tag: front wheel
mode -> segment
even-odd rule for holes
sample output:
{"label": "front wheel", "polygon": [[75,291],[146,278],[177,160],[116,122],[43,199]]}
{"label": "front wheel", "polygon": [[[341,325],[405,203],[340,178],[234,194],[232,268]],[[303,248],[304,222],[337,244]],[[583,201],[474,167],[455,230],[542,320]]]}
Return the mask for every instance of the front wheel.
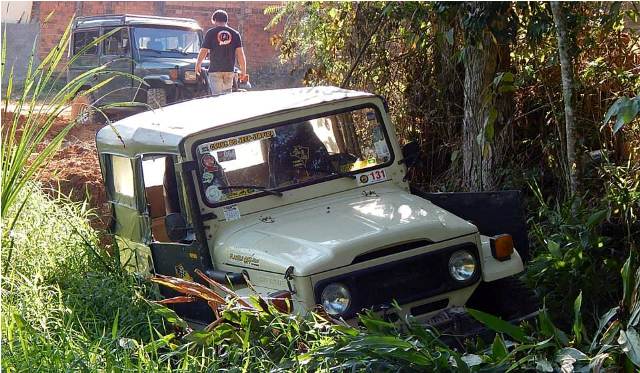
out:
{"label": "front wheel", "polygon": [[165,90],[161,88],[149,88],[147,91],[147,103],[152,109],[156,109],[167,105],[167,95]]}
{"label": "front wheel", "polygon": [[71,117],[75,120],[77,124],[84,125],[88,125],[97,122],[97,113],[95,108],[93,105],[93,95],[89,93],[90,94],[85,94],[81,90],[72,101],[71,110]]}

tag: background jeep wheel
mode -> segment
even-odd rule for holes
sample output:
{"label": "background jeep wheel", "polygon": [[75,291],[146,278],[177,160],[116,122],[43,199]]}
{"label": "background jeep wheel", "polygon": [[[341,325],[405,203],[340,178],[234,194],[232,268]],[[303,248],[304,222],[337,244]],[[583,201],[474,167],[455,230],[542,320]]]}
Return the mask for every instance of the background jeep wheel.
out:
{"label": "background jeep wheel", "polygon": [[147,103],[152,109],[156,109],[165,106],[167,103],[167,98],[166,91],[161,88],[149,88],[147,91]]}
{"label": "background jeep wheel", "polygon": [[75,97],[72,102],[71,109],[71,117],[76,120],[76,123],[82,125],[88,125],[97,122],[97,114],[95,108],[91,105],[93,105],[93,94],[82,95],[83,91],[79,91]]}

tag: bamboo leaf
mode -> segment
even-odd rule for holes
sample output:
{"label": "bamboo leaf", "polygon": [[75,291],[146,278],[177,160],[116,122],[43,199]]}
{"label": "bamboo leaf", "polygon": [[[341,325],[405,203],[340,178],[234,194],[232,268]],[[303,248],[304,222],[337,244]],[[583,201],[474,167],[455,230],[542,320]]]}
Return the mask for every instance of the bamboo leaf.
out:
{"label": "bamboo leaf", "polygon": [[618,342],[622,347],[623,351],[626,355],[633,363],[636,367],[640,367],[640,337],[634,328],[629,328],[625,331],[621,329]]}
{"label": "bamboo leaf", "polygon": [[581,315],[582,295],[581,291],[574,301],[574,320],[572,328],[577,345],[581,343],[582,339],[583,329],[584,331]]}
{"label": "bamboo leaf", "polygon": [[474,318],[485,325],[492,330],[496,332],[503,333],[508,335],[515,340],[519,342],[525,342],[527,338],[525,332],[521,328],[501,319],[497,317],[483,312],[478,310],[472,309],[467,309],[468,313]]}
{"label": "bamboo leaf", "polygon": [[631,253],[623,265],[621,270],[621,274],[623,285],[623,295],[622,304],[626,307],[630,307],[631,303],[631,298],[633,286],[633,273],[630,268],[632,256]]}
{"label": "bamboo leaf", "polygon": [[496,335],[492,344],[491,348],[492,354],[492,358],[496,361],[500,361],[507,357],[508,353],[508,350],[505,344],[503,339],[500,334],[496,334]]}
{"label": "bamboo leaf", "polygon": [[606,326],[608,325],[614,316],[616,316],[618,311],[619,311],[619,307],[612,308],[606,313],[601,317],[598,323],[598,328],[594,336],[590,346],[589,351],[594,351],[598,343],[598,339]]}
{"label": "bamboo leaf", "polygon": [[112,325],[111,332],[111,337],[114,341],[117,335],[119,319],[120,309],[121,308],[118,308]]}

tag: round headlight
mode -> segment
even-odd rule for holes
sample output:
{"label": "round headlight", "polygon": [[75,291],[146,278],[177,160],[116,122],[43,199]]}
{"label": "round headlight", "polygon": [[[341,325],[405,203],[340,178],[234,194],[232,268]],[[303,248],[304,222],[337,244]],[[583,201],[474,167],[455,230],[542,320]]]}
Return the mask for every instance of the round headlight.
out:
{"label": "round headlight", "polygon": [[331,315],[337,316],[346,312],[351,304],[351,296],[347,287],[339,283],[333,283],[326,286],[323,290],[320,299],[325,310]]}
{"label": "round headlight", "polygon": [[452,254],[449,260],[449,271],[453,279],[457,281],[466,281],[470,279],[474,275],[476,268],[476,261],[474,256],[468,251],[464,250],[460,250]]}

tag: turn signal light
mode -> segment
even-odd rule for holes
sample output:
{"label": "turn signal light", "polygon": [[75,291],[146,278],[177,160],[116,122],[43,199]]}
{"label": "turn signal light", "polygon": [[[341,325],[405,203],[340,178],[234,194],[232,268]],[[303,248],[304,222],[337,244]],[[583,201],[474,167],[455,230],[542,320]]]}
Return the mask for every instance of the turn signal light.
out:
{"label": "turn signal light", "polygon": [[285,313],[291,313],[293,310],[293,306],[292,295],[290,291],[283,290],[268,294],[268,298],[269,302],[279,311]]}
{"label": "turn signal light", "polygon": [[185,71],[184,76],[184,80],[187,81],[195,81],[197,78],[195,71]]}
{"label": "turn signal light", "polygon": [[494,258],[500,261],[509,260],[514,251],[514,245],[512,236],[508,234],[503,234],[495,236],[490,238],[490,243],[492,254]]}
{"label": "turn signal light", "polygon": [[178,78],[178,69],[171,69],[169,72],[169,76],[171,80],[177,80]]}

